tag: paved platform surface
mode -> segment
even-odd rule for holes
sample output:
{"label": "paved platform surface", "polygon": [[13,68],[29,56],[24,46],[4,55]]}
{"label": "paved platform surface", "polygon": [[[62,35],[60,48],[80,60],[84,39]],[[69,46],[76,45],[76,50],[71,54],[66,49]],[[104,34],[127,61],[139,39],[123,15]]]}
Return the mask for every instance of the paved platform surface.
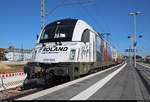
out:
{"label": "paved platform surface", "polygon": [[[135,68],[133,67],[128,64],[124,67],[122,67],[122,70],[120,67],[114,68],[110,70],[104,72],[90,78],[73,84],[64,88],[62,88],[56,91],[51,92],[45,95],[38,96],[33,100],[79,100],[77,99],[82,100],[150,100],[150,68],[140,65],[142,64],[137,64],[137,67]],[[30,98],[31,96],[27,97]],[[104,84],[103,86],[101,85]]]}
{"label": "paved platform surface", "polygon": [[[137,68],[135,68],[129,65],[128,65],[118,74],[109,82],[102,88],[91,97],[90,96],[89,100],[150,100],[150,91],[147,85],[150,85],[150,79],[146,79],[149,77],[150,77],[150,69],[148,69],[140,65],[137,65]],[[144,81],[146,82],[148,83],[144,83]],[[146,74],[148,75],[145,75]]]}

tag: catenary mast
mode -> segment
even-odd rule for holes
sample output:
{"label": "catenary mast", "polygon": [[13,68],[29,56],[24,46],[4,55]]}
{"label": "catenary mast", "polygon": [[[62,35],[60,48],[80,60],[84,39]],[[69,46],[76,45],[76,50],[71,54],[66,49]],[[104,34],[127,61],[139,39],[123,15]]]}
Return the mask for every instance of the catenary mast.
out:
{"label": "catenary mast", "polygon": [[45,0],[41,0],[41,32],[44,27],[45,23]]}

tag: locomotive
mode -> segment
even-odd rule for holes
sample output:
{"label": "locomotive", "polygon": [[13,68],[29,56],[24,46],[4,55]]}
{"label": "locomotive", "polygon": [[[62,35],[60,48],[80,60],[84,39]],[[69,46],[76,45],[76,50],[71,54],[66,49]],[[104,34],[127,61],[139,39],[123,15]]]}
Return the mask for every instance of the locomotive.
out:
{"label": "locomotive", "polygon": [[95,31],[92,27],[82,20],[78,19],[71,19],[65,18],[67,19],[63,19],[55,21],[45,26],[43,30],[37,39],[36,47],[34,48],[31,61],[27,63],[27,64],[24,68],[24,72],[28,74],[24,82],[24,86],[25,86],[30,83],[35,82],[38,84],[43,84],[49,86],[56,80],[56,78],[60,79],[61,78],[72,80],[81,76],[84,75],[91,73],[95,71],[104,69],[106,67],[110,66],[115,65],[122,62],[122,57],[111,43],[107,40],[101,35]]}

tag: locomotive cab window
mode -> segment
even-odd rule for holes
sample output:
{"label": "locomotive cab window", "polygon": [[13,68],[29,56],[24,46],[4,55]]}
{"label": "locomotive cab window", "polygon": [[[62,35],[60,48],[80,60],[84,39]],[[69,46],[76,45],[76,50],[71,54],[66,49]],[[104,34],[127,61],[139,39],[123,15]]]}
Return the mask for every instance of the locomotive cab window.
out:
{"label": "locomotive cab window", "polygon": [[76,24],[77,20],[73,20],[67,19],[66,20],[62,20],[49,24],[45,27],[43,31],[40,39],[40,43],[49,42],[56,42],[63,41],[61,42],[66,41],[71,41],[72,39],[73,31]]}
{"label": "locomotive cab window", "polygon": [[89,42],[90,32],[87,28],[83,33],[81,39],[81,41],[85,43],[88,42]]}
{"label": "locomotive cab window", "polygon": [[44,39],[48,39],[48,34],[44,34],[44,38],[43,36]]}

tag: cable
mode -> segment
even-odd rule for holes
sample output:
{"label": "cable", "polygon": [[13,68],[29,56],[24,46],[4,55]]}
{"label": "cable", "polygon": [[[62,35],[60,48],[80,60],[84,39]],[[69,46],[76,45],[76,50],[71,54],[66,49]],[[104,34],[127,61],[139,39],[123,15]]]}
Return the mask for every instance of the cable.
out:
{"label": "cable", "polygon": [[[89,16],[89,19],[90,17],[93,22],[96,28],[98,28],[96,24],[98,23],[96,19],[90,14],[89,15],[89,11],[85,8],[87,7],[84,7],[80,4],[81,7],[85,13],[86,14]],[[100,25],[99,24],[99,26],[100,26]]]}

